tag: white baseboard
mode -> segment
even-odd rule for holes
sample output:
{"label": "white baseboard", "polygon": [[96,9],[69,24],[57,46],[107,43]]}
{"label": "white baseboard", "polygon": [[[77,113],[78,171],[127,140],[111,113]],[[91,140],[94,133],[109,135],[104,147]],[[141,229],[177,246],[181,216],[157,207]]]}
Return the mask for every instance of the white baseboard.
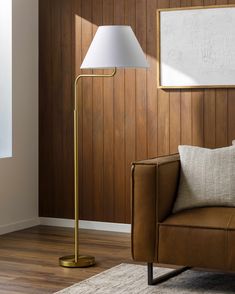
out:
{"label": "white baseboard", "polygon": [[[105,231],[119,232],[126,233],[130,233],[131,231],[131,226],[130,224],[116,223],[105,222],[87,221],[80,220],[79,223],[79,227],[82,229],[87,229]],[[65,227],[74,228],[74,220],[69,219],[53,218],[48,218],[40,217],[40,223],[41,225],[54,226]]]}
{"label": "white baseboard", "polygon": [[29,219],[12,223],[4,225],[0,225],[0,235],[6,234],[9,233],[16,231],[21,230],[35,226],[39,225],[40,224],[40,220],[37,216],[36,218]]}

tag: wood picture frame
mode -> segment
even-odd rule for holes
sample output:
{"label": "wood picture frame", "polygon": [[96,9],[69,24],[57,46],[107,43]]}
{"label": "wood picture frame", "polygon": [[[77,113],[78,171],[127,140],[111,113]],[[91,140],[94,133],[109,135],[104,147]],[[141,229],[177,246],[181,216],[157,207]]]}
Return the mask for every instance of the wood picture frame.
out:
{"label": "wood picture frame", "polygon": [[[210,6],[202,6],[158,9],[157,13],[157,87],[162,89],[181,88],[235,88],[235,32],[231,37],[230,33],[233,27],[235,28],[235,5],[214,5]],[[180,27],[184,28],[181,33]],[[187,23],[186,27],[181,25]],[[203,36],[201,41],[199,36]],[[205,78],[205,82],[203,84],[203,78]],[[202,35],[205,31],[205,37]],[[197,35],[198,39],[194,40]],[[192,51],[192,56],[189,55]]]}

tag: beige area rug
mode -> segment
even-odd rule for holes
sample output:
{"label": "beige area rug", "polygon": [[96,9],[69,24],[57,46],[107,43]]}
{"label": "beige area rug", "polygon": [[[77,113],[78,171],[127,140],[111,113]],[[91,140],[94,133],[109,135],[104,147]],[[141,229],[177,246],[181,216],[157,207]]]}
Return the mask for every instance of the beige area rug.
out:
{"label": "beige area rug", "polygon": [[[161,284],[154,286],[147,286],[147,266],[128,264],[121,264],[81,282],[56,293],[61,294],[136,294],[181,294],[197,293],[212,294],[220,294],[235,293],[235,275],[229,274],[210,272],[205,272],[190,270],[183,273]],[[163,274],[169,271],[169,269],[158,268],[154,267],[154,276]]]}

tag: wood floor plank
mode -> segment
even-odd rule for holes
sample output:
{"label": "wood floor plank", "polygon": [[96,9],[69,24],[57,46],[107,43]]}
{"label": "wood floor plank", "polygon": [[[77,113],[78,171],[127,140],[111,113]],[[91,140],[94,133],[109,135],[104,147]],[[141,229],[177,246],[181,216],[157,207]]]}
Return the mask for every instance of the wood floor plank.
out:
{"label": "wood floor plank", "polygon": [[96,266],[82,269],[76,269],[63,268],[58,265],[58,257],[65,255],[72,254],[74,249],[73,236],[73,229],[41,226],[36,227],[0,236],[0,293],[35,294],[42,294],[53,293],[92,276],[123,262],[132,262],[131,258],[130,241],[130,234],[126,234],[96,231],[91,231],[81,230],[80,235],[80,253],[94,255],[96,258]]}

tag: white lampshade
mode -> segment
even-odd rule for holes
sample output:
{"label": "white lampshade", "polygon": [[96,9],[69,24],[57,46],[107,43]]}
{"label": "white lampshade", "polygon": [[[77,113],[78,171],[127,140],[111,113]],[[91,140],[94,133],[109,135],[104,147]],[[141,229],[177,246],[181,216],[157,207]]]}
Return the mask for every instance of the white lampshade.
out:
{"label": "white lampshade", "polygon": [[146,59],[145,55],[135,35],[130,26],[124,26],[112,25],[110,26],[100,26],[97,31],[92,42],[84,59],[81,66],[81,69],[108,68],[123,68],[130,67],[135,68],[140,67],[145,68],[149,66]]}

